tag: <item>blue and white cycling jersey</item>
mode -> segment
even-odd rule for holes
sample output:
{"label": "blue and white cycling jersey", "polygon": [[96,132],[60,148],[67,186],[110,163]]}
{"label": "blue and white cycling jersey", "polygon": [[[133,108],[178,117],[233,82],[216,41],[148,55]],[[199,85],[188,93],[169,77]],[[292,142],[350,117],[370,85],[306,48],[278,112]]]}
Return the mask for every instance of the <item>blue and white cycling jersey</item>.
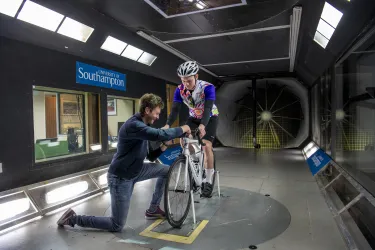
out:
{"label": "blue and white cycling jersey", "polygon": [[[197,80],[195,89],[191,92],[182,84],[179,85],[175,92],[174,97],[174,102],[185,103],[189,108],[189,116],[198,119],[202,119],[203,116],[205,100],[215,100],[216,98],[214,85],[210,83],[201,80]],[[218,116],[219,114],[218,109],[214,103],[210,116]]]}

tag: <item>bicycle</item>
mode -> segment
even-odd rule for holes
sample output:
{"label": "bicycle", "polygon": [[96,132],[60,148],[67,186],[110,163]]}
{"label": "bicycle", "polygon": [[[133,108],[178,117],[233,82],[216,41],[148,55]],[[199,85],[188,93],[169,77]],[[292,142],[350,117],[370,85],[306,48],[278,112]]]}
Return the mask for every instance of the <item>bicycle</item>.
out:
{"label": "bicycle", "polygon": [[[167,221],[173,228],[181,228],[189,212],[191,206],[193,210],[194,224],[196,224],[194,203],[193,198],[194,200],[193,194],[197,192],[201,189],[203,181],[205,177],[204,164],[204,152],[202,147],[205,146],[200,137],[198,131],[195,132],[197,139],[191,139],[187,137],[183,137],[183,150],[181,155],[173,163],[170,168],[165,186],[164,201]],[[213,175],[212,184],[214,188],[217,175],[216,167],[216,160],[214,154],[214,168],[215,174]],[[194,154],[190,154],[189,146],[194,148]],[[181,202],[186,201],[186,206]],[[218,185],[219,195],[220,197],[220,189]],[[177,210],[181,207],[181,211]]]}

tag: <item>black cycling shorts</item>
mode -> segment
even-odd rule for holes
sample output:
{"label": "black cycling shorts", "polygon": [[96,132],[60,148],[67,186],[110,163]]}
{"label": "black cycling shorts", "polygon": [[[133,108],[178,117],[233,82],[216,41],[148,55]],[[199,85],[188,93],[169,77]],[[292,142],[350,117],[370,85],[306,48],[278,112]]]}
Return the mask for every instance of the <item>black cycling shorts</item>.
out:
{"label": "black cycling shorts", "polygon": [[[216,136],[216,132],[218,124],[218,116],[212,116],[209,121],[206,127],[205,128],[206,134],[202,139],[209,141],[212,143],[213,143]],[[189,117],[186,123],[190,128],[192,130],[193,130],[197,129],[200,124],[201,119],[197,119],[190,117]]]}

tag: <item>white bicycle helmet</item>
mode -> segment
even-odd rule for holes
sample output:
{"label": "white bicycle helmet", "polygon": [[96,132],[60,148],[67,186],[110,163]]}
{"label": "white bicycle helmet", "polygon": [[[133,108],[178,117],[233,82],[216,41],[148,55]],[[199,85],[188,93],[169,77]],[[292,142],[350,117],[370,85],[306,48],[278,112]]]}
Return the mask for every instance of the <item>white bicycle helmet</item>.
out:
{"label": "white bicycle helmet", "polygon": [[177,70],[177,73],[179,77],[185,77],[192,76],[197,74],[199,70],[199,68],[198,64],[194,61],[187,61],[179,66]]}

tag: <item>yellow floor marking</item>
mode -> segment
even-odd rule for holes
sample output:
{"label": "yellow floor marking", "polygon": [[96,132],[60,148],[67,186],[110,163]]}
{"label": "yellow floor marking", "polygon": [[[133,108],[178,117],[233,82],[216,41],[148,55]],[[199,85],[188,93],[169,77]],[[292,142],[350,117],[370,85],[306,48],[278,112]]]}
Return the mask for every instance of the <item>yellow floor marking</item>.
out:
{"label": "yellow floor marking", "polygon": [[141,236],[154,238],[156,239],[175,242],[179,243],[188,244],[192,244],[208,223],[210,221],[206,220],[203,220],[193,232],[188,237],[176,235],[157,232],[153,232],[152,230],[162,223],[164,220],[161,219],[156,221],[147,228],[142,232],[140,234]]}

